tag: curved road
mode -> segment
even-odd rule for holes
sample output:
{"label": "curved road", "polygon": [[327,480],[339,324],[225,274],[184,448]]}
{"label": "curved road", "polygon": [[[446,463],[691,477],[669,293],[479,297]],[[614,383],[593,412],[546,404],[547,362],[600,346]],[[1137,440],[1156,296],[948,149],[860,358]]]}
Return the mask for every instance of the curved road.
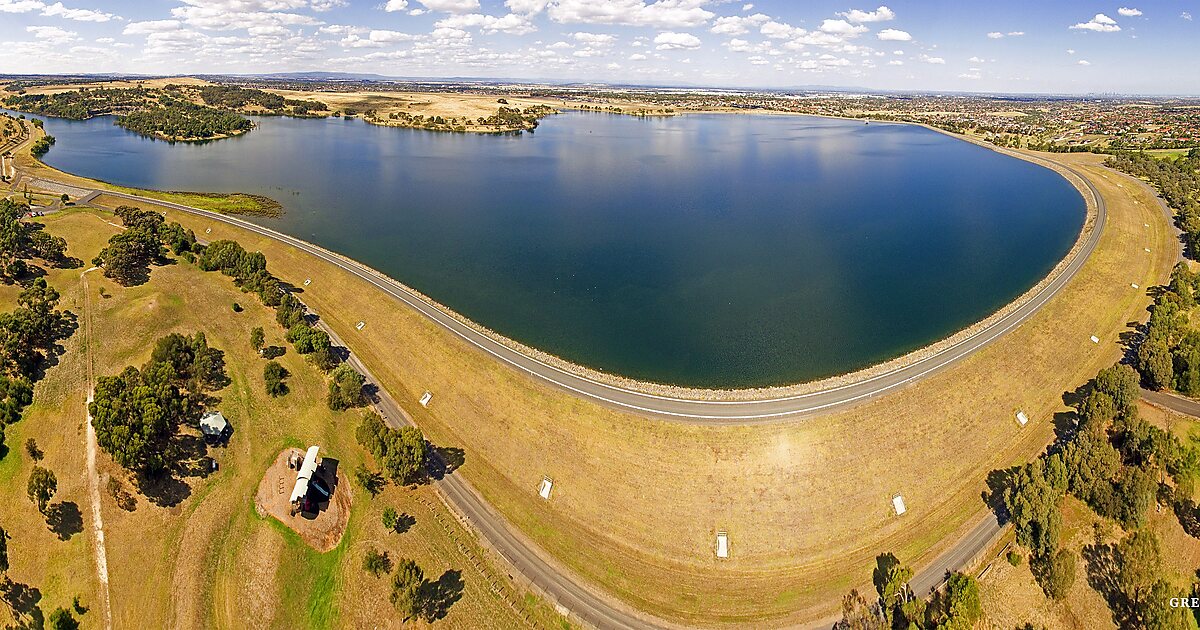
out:
{"label": "curved road", "polygon": [[[705,424],[725,424],[769,421],[774,418],[804,416],[855,404],[949,367],[998,338],[1027,319],[1062,289],[1077,273],[1097,245],[1106,220],[1106,203],[1092,183],[1070,167],[1063,167],[1084,181],[1097,207],[1096,225],[1067,268],[1023,306],[954,346],[908,366],[857,383],[808,394],[745,402],[716,402],[680,399],[643,393],[599,383],[562,370],[508,348],[432,306],[397,282],[372,273],[365,267],[303,241],[236,218],[170,202],[112,191],[94,190],[79,201],[86,202],[100,193],[163,206],[228,223],[281,241],[346,270],[420,312],[473,345],[511,365],[560,388],[617,408]],[[669,628],[675,625],[637,611],[589,587],[571,571],[560,566],[523,535],[511,528],[461,476],[448,473],[435,482],[448,503],[477,529],[485,541],[531,583],[578,620],[598,628],[629,629]],[[965,537],[915,576],[910,584],[917,593],[925,593],[940,584],[946,572],[962,568],[992,544],[1002,528],[990,511]],[[381,386],[377,407],[393,426],[411,419]],[[356,357],[350,359],[371,381],[378,383]]]}
{"label": "curved road", "polygon": [[282,241],[355,275],[424,315],[472,345],[504,362],[553,386],[612,407],[647,415],[667,417],[686,422],[712,425],[762,423],[789,417],[805,417],[846,407],[886,394],[895,389],[947,368],[999,338],[1028,319],[1059,292],[1076,274],[1096,247],[1106,220],[1106,203],[1092,183],[1072,168],[1063,166],[1087,185],[1097,208],[1096,222],[1086,241],[1064,270],[1023,305],[958,343],[906,366],[860,381],[815,392],[768,399],[727,402],[677,398],[636,391],[596,381],[567,371],[515,350],[474,329],[426,301],[399,282],[376,273],[365,266],[307,242],[244,220],[179,204],[112,191],[94,191],[107,195],[152,203],[231,224]]}

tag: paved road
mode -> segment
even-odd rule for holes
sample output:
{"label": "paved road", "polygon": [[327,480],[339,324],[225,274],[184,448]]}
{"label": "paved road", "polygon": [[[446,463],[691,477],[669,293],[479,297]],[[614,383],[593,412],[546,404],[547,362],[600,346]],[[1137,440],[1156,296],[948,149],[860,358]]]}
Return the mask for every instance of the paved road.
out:
{"label": "paved road", "polygon": [[107,195],[149,202],[231,224],[279,240],[352,273],[399,301],[416,310],[479,349],[518,369],[558,388],[612,407],[647,415],[669,417],[679,421],[711,425],[744,424],[815,415],[851,406],[882,395],[949,367],[1002,336],[1029,318],[1060,291],[1077,273],[1098,243],[1108,213],[1104,199],[1087,179],[1080,176],[1090,190],[1098,209],[1095,226],[1082,248],[1062,272],[1022,306],[957,344],[907,366],[858,382],[806,394],[751,401],[723,402],[676,398],[639,392],[595,381],[572,373],[512,349],[467,325],[426,301],[401,284],[348,259],[306,242],[247,221],[178,204],[109,191],[102,191]]}
{"label": "paved road", "polygon": [[1145,389],[1140,390],[1142,398],[1153,404],[1169,409],[1176,412],[1195,417],[1200,418],[1200,401],[1167,392],[1162,392]]}

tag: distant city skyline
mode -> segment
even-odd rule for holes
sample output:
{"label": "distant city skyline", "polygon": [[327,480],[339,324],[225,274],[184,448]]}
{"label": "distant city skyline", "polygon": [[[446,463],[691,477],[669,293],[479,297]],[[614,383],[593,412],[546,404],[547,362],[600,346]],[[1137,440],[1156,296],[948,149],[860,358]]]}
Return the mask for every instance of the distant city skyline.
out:
{"label": "distant city skyline", "polygon": [[164,0],[149,2],[85,0],[0,0],[0,73],[66,73],[99,72],[163,74],[326,71],[417,77],[466,77],[668,85],[781,88],[816,85],[887,90],[1050,93],[1200,94],[1200,26],[1193,17],[1194,3],[1020,2],[896,2],[876,3],[691,0]]}

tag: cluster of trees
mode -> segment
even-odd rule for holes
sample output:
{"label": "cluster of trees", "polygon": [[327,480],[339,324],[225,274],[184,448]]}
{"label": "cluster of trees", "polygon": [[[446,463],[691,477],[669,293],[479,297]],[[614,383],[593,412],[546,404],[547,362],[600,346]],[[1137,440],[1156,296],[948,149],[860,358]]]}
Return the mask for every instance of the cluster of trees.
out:
{"label": "cluster of trees", "polygon": [[287,394],[289,390],[287,384],[283,381],[289,374],[287,370],[282,365],[272,359],[266,363],[264,367],[264,375],[265,387],[268,394],[273,397],[279,397]]}
{"label": "cluster of trees", "polygon": [[46,135],[35,140],[31,147],[31,154],[35,157],[41,157],[47,153],[51,147],[56,141],[55,137],[51,135]]}
{"label": "cluster of trees", "polygon": [[356,407],[360,407],[366,404],[366,398],[364,394],[365,377],[346,364],[341,364],[331,372],[329,384],[327,402],[330,409],[336,411],[341,411]]}
{"label": "cluster of trees", "polygon": [[1200,149],[1192,149],[1187,156],[1172,160],[1158,159],[1143,152],[1120,153],[1107,159],[1106,165],[1149,180],[1176,215],[1176,224],[1184,232],[1188,256],[1194,259],[1200,257],[1200,164]]}
{"label": "cluster of trees", "polygon": [[1151,316],[1137,351],[1135,364],[1146,386],[1156,390],[1173,389],[1191,396],[1200,396],[1200,331],[1191,325],[1190,313],[1197,305],[1196,296],[1200,288],[1200,275],[1191,271],[1186,263],[1179,263],[1174,268],[1169,283],[1156,294],[1151,309]]}
{"label": "cluster of trees", "polygon": [[146,88],[79,88],[81,89],[48,94],[25,94],[10,96],[4,99],[4,105],[11,109],[38,114],[81,120],[114,112],[145,107],[154,101],[154,94]]}
{"label": "cluster of trees", "polygon": [[302,117],[313,116],[312,112],[329,111],[323,103],[312,100],[285,99],[283,96],[257,89],[228,85],[206,85],[195,89],[206,105],[229,110],[240,110],[249,106],[267,110],[261,113]]}
{"label": "cluster of trees", "polygon": [[214,139],[243,133],[250,130],[254,124],[248,119],[235,113],[182,101],[174,101],[169,104],[139,110],[117,117],[116,124],[144,135],[172,141],[189,141]]}
{"label": "cluster of trees", "polygon": [[406,485],[417,482],[425,469],[428,452],[427,446],[421,431],[415,427],[404,427],[400,429],[393,429],[385,425],[379,415],[372,412],[365,415],[356,431],[356,439],[361,446],[371,453],[389,479],[395,484]]}
{"label": "cluster of trees", "polygon": [[12,311],[0,314],[0,453],[4,444],[4,428],[20,419],[23,410],[32,400],[33,384],[37,379],[46,356],[55,350],[56,343],[70,335],[73,330],[74,319],[71,313],[56,309],[60,296],[56,290],[48,285],[44,278],[37,278],[18,294],[18,307]]}
{"label": "cluster of trees", "polygon": [[842,619],[833,626],[839,630],[889,630],[893,628],[941,630],[954,630],[971,628],[983,616],[978,585],[973,577],[959,573],[949,574],[944,589],[933,592],[928,600],[917,597],[908,587],[908,581],[913,577],[912,569],[901,564],[893,554],[885,553],[876,558],[877,565],[873,573],[873,580],[878,596],[874,601],[870,601],[856,589],[843,598]]}
{"label": "cluster of trees", "polygon": [[[1077,558],[1073,552],[1060,548],[1062,499],[1068,492],[1090,506],[1098,514],[1114,521],[1138,538],[1150,535],[1141,531],[1150,507],[1157,500],[1178,498],[1175,510],[1194,513],[1195,503],[1183,511],[1180,502],[1189,502],[1200,467],[1200,453],[1171,434],[1153,426],[1138,416],[1139,376],[1130,366],[1119,364],[1103,370],[1085,387],[1075,407],[1077,420],[1075,428],[1035,461],[1013,470],[1002,500],[1014,525],[1018,542],[1030,550],[1033,574],[1046,593],[1055,599],[1065,598],[1073,583]],[[1114,605],[1114,610],[1140,618],[1153,613],[1149,609],[1166,605],[1157,597],[1145,597],[1141,593]],[[1170,586],[1158,573],[1150,583],[1162,582],[1159,591]],[[1171,483],[1159,483],[1160,478],[1169,479]]]}
{"label": "cluster of trees", "polygon": [[167,223],[163,214],[130,206],[120,206],[114,211],[127,229],[110,237],[108,245],[93,259],[93,264],[102,267],[105,276],[123,285],[132,285],[146,280],[149,265],[164,259],[167,245],[174,253],[181,254],[194,250],[197,246],[195,234],[175,222]]}
{"label": "cluster of trees", "polygon": [[99,445],[120,465],[139,474],[153,476],[161,473],[180,461],[182,453],[173,442],[181,425],[192,422],[199,417],[206,391],[222,387],[228,383],[222,351],[208,347],[205,336],[198,332],[190,337],[174,333],[158,340],[149,362],[140,369],[130,366],[116,376],[105,376],[97,380],[94,399],[89,408]]}
{"label": "cluster of trees", "polygon": [[29,210],[29,206],[7,199],[0,199],[0,282],[10,284],[25,276],[29,271],[27,260],[34,258],[39,258],[55,266],[65,267],[75,262],[65,256],[67,246],[65,239],[51,235],[45,231],[41,224],[20,220]]}

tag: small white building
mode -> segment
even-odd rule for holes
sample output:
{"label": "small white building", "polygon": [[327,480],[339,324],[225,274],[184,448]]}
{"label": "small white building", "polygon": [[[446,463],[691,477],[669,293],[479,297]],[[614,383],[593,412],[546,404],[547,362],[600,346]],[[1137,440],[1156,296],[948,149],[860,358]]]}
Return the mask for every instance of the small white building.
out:
{"label": "small white building", "polygon": [[553,486],[553,480],[545,476],[539,485],[538,493],[541,498],[545,500],[549,500]]}
{"label": "small white building", "polygon": [[897,493],[892,498],[892,502],[894,511],[897,516],[903,515],[907,510],[904,499],[901,494]]}
{"label": "small white building", "polygon": [[208,411],[200,418],[200,429],[202,433],[206,438],[214,441],[224,438],[229,429],[229,423],[220,411]]}
{"label": "small white building", "polygon": [[1022,427],[1026,425],[1029,420],[1027,416],[1024,411],[1017,411],[1016,418],[1018,422]]}
{"label": "small white building", "polygon": [[726,531],[721,530],[717,532],[716,539],[716,556],[720,559],[727,559],[729,556],[729,551],[728,536]]}

